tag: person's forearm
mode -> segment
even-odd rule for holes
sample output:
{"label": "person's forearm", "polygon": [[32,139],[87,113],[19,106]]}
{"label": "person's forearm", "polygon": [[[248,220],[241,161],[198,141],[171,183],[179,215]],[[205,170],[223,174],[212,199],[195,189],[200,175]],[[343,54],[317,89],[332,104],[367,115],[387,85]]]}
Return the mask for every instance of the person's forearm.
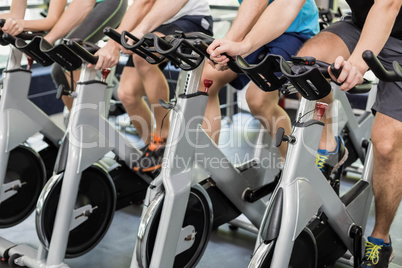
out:
{"label": "person's forearm", "polygon": [[[121,33],[122,31],[126,31],[130,32],[138,26],[146,15],[152,8],[156,0],[135,0],[132,4],[127,10],[120,24],[116,29],[117,32]],[[112,50],[116,50],[116,49],[120,50],[120,44],[119,44],[110,38],[107,43],[107,47]]]}
{"label": "person's forearm", "polygon": [[155,0],[135,0],[131,6],[129,7],[122,20],[122,21],[116,30],[119,32],[126,31],[130,32],[138,26],[153,6],[155,2]]}
{"label": "person's forearm", "polygon": [[61,17],[54,26],[45,38],[45,39],[51,43],[53,43],[57,40],[65,36],[72,30],[77,26],[84,21],[84,20],[93,9],[93,8],[97,0],[74,0],[68,7]]}
{"label": "person's forearm", "polygon": [[389,37],[397,16],[400,10],[402,2],[401,0],[395,1],[378,1],[380,0],[374,2],[367,17],[359,40],[349,60],[353,61],[363,74],[368,68],[368,67],[362,58],[362,53],[366,50],[372,50],[375,55],[378,55],[384,46]]}
{"label": "person's forearm", "polygon": [[276,0],[269,5],[262,14],[257,22],[252,29],[246,36],[242,42],[247,46],[248,50],[253,51],[266,44],[272,41],[284,33],[289,27],[295,19],[299,13],[303,6],[306,0]]}
{"label": "person's forearm", "polygon": [[59,19],[64,11],[65,7],[67,3],[67,0],[52,0],[50,1],[49,10],[47,16],[45,19],[35,20],[25,20],[24,23],[24,31],[50,31]]}
{"label": "person's forearm", "polygon": [[135,30],[143,33],[144,34],[149,32],[153,30],[171,18],[175,15],[184,7],[188,0],[174,0],[176,1],[168,0],[157,0],[150,11],[136,28]]}
{"label": "person's forearm", "polygon": [[254,25],[258,20],[264,11],[268,4],[268,0],[244,0],[240,6],[236,17],[230,29],[225,35],[225,39],[233,41],[241,41],[247,34]]}
{"label": "person's forearm", "polygon": [[27,0],[13,0],[10,7],[10,12],[0,14],[0,18],[5,19],[9,18],[18,19],[22,19],[24,18],[27,5]]}

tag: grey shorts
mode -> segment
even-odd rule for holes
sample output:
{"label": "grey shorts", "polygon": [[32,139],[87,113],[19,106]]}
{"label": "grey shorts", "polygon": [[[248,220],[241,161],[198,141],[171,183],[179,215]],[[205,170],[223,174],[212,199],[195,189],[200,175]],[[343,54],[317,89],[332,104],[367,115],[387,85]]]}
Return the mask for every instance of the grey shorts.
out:
{"label": "grey shorts", "polygon": [[[374,112],[379,112],[397,120],[402,122],[402,82],[387,82],[379,81],[378,90],[376,100],[372,108]],[[333,24],[329,27],[323,30],[336,34],[343,40],[351,53],[354,49],[357,43],[361,33],[361,30],[353,23],[351,19],[348,19],[340,21]],[[402,40],[390,36],[383,49],[378,56],[379,59],[386,69],[392,69],[392,63],[395,61],[402,65]]]}

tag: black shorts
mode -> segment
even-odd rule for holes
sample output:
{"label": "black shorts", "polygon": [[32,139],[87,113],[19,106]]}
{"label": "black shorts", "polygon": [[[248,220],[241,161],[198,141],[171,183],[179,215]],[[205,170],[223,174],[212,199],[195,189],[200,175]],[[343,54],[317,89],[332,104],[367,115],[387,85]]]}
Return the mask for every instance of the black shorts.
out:
{"label": "black shorts", "polygon": [[[402,82],[387,82],[379,81],[376,100],[372,108],[375,113],[377,111],[390,117],[402,122]],[[323,30],[333,33],[340,37],[345,43],[351,53],[352,53],[360,37],[361,29],[354,24],[351,19],[346,19],[335,23]],[[386,69],[392,69],[392,63],[395,61],[402,65],[402,40],[392,37],[391,36],[378,56],[379,59]]]}
{"label": "black shorts", "polygon": [[[285,31],[282,35],[261,47],[246,57],[245,60],[250,64],[257,64],[261,62],[268,54],[273,54],[282,56],[286,60],[291,60],[291,56],[295,56],[300,48],[309,37],[299,33],[286,33]],[[244,74],[238,74],[237,78],[229,83],[233,87],[238,90],[243,89],[251,80]]]}
{"label": "black shorts", "polygon": [[[194,32],[202,32],[211,36],[213,35],[212,28],[213,21],[211,16],[184,16],[173,22],[168,24],[164,24],[156,28],[153,32],[157,32],[161,33],[165,35],[170,35],[175,34],[176,31],[181,31],[185,33]],[[126,66],[131,67],[135,67],[132,59],[132,55],[130,55],[126,64]],[[162,70],[166,65],[166,63],[159,66]]]}

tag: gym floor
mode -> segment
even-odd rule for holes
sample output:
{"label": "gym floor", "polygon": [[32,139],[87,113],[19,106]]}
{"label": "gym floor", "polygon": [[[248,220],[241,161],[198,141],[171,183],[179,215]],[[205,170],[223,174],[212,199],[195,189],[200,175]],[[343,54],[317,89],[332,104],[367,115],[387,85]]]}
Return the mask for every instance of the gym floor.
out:
{"label": "gym floor", "polygon": [[[103,239],[93,250],[86,254],[74,259],[67,259],[65,262],[71,267],[76,267],[80,268],[89,267],[116,267],[120,268],[129,267],[131,259],[142,207],[139,205],[132,205],[116,212],[112,223],[107,233]],[[240,268],[247,267],[251,255],[253,251],[256,235],[248,231],[242,229],[232,230],[228,224],[224,225],[213,231],[210,240],[203,257],[197,266],[201,268],[227,267]],[[24,243],[36,247],[39,243],[35,230],[34,219],[34,215],[32,215],[20,224],[14,227],[0,230],[0,236],[15,243]],[[399,210],[391,231],[395,253],[395,257],[389,268],[402,268],[402,209]],[[244,120],[250,120],[250,115],[242,113],[234,116],[232,124],[224,124],[222,139],[234,133],[238,133],[242,128],[239,126],[244,126]],[[366,231],[366,235],[370,233],[374,223],[374,208],[372,205]],[[341,192],[345,189],[350,182],[343,180]],[[347,265],[338,263],[334,267],[339,268],[351,267]],[[248,125],[252,128],[259,124],[255,121]],[[4,263],[0,263],[0,267],[9,267]],[[60,116],[55,116],[56,120],[60,120]],[[241,148],[247,151],[251,148]],[[242,216],[241,219],[246,220]]]}

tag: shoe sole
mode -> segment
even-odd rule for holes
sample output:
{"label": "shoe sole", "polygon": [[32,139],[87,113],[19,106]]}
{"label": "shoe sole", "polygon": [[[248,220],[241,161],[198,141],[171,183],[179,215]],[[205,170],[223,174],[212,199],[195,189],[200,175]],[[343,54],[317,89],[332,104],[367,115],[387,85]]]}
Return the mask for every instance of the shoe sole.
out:
{"label": "shoe sole", "polygon": [[395,251],[393,250],[389,259],[389,262],[390,264],[395,256]]}

